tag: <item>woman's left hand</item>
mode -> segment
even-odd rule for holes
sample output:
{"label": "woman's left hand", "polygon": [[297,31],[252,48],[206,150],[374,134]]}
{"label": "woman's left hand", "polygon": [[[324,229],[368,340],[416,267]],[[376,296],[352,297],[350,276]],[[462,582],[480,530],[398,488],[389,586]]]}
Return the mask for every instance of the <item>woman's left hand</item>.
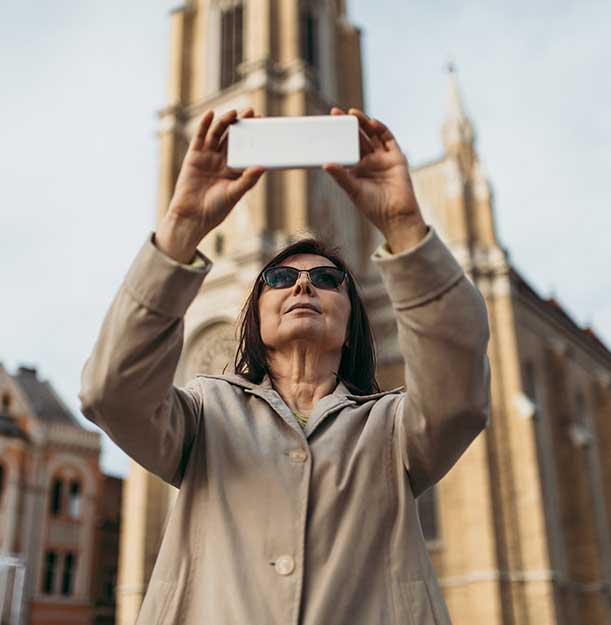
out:
{"label": "woman's left hand", "polygon": [[[322,166],[345,191],[356,206],[386,237],[390,242],[391,234],[399,230],[403,233],[412,232],[416,241],[424,237],[427,230],[413,188],[407,159],[390,130],[378,120],[370,118],[359,109],[351,108],[347,112],[356,116],[359,124],[361,159],[356,165],[348,168],[332,163],[328,163]],[[330,115],[342,115],[346,114],[341,108],[333,107]]]}

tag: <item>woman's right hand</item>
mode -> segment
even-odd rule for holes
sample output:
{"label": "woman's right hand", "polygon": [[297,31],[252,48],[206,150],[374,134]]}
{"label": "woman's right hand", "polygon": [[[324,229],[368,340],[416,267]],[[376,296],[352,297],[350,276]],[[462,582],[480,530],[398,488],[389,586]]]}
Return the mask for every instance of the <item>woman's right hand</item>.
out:
{"label": "woman's right hand", "polygon": [[188,262],[192,259],[198,244],[209,232],[221,223],[246,192],[253,187],[266,170],[262,167],[250,167],[244,170],[235,170],[227,167],[227,128],[241,118],[254,117],[254,110],[250,107],[245,109],[238,115],[235,109],[225,112],[213,126],[214,111],[207,111],[201,118],[185,155],[169,207],[155,235],[155,242],[161,251],[181,262]]}

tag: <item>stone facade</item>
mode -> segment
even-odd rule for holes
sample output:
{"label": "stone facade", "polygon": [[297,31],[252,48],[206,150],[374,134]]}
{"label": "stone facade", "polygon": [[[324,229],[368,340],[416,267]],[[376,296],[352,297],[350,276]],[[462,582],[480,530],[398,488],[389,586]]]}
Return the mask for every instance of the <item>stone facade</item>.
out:
{"label": "stone facade", "polygon": [[[455,72],[450,69],[447,111],[443,129],[444,153],[438,160],[412,168],[415,190],[427,222],[435,227],[486,299],[491,327],[492,423],[439,485],[421,497],[420,505],[432,556],[455,625],[568,625],[611,624],[609,521],[611,517],[611,353],[590,330],[579,328],[554,301],[541,299],[512,265],[496,234],[492,190],[476,151],[473,126],[463,111]],[[219,113],[252,105],[263,116],[326,115],[332,106],[364,108],[359,31],[348,22],[343,0],[251,0],[194,0],[171,13],[169,105],[159,113],[160,168],[158,218],[165,214],[192,129],[207,108]],[[395,319],[381,281],[368,260],[381,235],[361,218],[335,183],[321,170],[269,171],[200,247],[216,264],[186,315],[184,349],[175,382],[182,385],[197,372],[215,372],[232,363],[236,320],[250,287],[261,266],[279,246],[301,235],[318,232],[342,247],[357,276],[378,345],[378,379],[386,389],[403,384],[403,363],[397,347]],[[151,572],[167,516],[177,491],[133,463],[126,488],[118,596],[118,624],[134,623]],[[226,75],[234,76],[235,82],[220,87]]]}

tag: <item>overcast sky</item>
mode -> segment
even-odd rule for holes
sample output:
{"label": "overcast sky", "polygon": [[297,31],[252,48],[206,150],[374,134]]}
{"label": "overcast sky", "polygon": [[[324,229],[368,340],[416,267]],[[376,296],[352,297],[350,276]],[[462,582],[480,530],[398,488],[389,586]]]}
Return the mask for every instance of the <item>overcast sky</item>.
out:
{"label": "overcast sky", "polygon": [[[95,0],[40,2],[22,0],[5,5],[0,23],[0,59],[1,93],[0,208],[0,361],[12,374],[20,364],[36,366],[44,379],[48,379],[76,414],[81,368],[91,350],[109,303],[154,221],[158,167],[155,112],[166,104],[169,10],[178,4],[164,0]],[[447,80],[444,68],[450,58],[456,63],[466,109],[476,128],[477,148],[495,192],[498,233],[514,264],[544,298],[553,294],[580,325],[589,325],[611,346],[611,255],[608,241],[611,230],[611,205],[608,188],[611,175],[611,38],[611,3],[604,1],[431,2],[348,0],[350,19],[362,29],[367,112],[390,126],[414,166],[440,155]],[[126,476],[129,459],[104,436],[101,469],[114,475]],[[84,426],[98,429],[80,415]]]}

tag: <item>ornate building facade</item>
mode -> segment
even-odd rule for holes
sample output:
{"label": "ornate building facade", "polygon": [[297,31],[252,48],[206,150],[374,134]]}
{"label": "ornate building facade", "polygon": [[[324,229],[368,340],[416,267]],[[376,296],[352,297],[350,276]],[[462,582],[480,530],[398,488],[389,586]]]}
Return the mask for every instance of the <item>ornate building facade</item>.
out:
{"label": "ornate building facade", "polygon": [[27,625],[113,625],[115,603],[114,590],[118,558],[119,516],[122,480],[101,474],[99,467],[100,434],[84,428],[71,413],[47,381],[40,380],[35,369],[21,366],[14,376],[0,366],[0,622]]}
{"label": "ornate building facade", "polygon": [[[411,168],[415,187],[426,220],[436,228],[486,299],[491,327],[492,423],[439,485],[420,498],[421,520],[455,625],[478,623],[490,625],[611,624],[611,354],[592,332],[578,327],[554,301],[541,298],[511,264],[507,250],[499,242],[495,227],[492,191],[476,152],[473,127],[464,113],[454,72],[450,72],[447,111],[443,128],[444,154],[433,162]],[[168,106],[159,113],[160,166],[158,220],[167,208],[193,128],[205,110],[223,111],[250,106],[265,117],[327,114],[332,106],[364,108],[359,30],[348,22],[344,0],[193,0],[171,13],[171,54]],[[305,234],[318,234],[341,246],[359,281],[378,346],[378,379],[386,389],[403,384],[403,361],[398,351],[394,315],[380,279],[368,260],[381,236],[360,217],[343,192],[322,170],[268,171],[221,225],[200,246],[215,264],[186,316],[184,346],[175,381],[180,386],[198,372],[217,372],[234,359],[236,320],[254,277],[278,247]],[[137,616],[176,491],[133,462],[124,497],[118,594],[118,624],[131,625]]]}

